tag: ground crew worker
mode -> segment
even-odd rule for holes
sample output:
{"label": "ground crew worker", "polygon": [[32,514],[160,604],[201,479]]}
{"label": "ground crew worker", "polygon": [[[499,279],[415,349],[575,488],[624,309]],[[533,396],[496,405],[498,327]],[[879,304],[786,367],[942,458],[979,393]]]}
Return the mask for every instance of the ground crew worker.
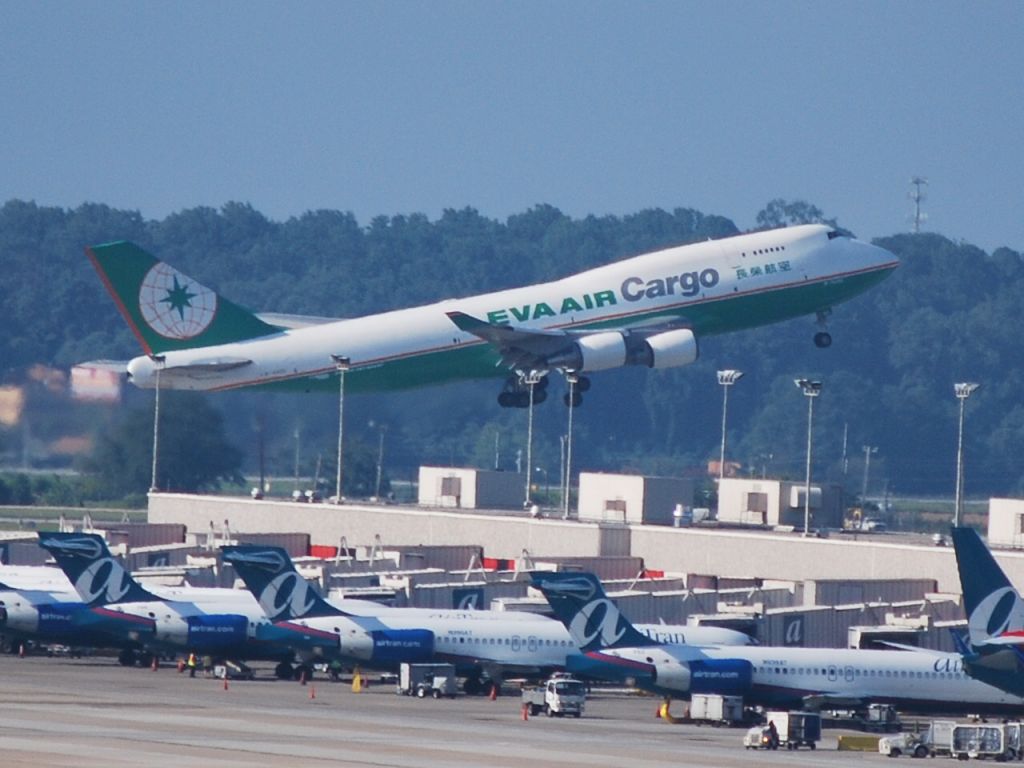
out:
{"label": "ground crew worker", "polygon": [[188,657],[186,664],[189,669],[190,678],[194,678],[196,670],[197,664],[197,659],[195,653],[191,652]]}

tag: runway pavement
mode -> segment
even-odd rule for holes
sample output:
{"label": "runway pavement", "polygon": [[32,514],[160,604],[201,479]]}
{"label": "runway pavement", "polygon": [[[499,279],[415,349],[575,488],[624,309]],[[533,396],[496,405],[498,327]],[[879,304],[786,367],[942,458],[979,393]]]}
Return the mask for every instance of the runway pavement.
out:
{"label": "runway pavement", "polygon": [[480,696],[436,701],[397,696],[392,685],[373,686],[356,695],[348,684],[319,679],[308,685],[272,680],[267,666],[256,681],[231,681],[226,691],[222,680],[182,675],[170,666],[157,671],[123,668],[108,658],[64,659],[2,657],[0,661],[0,763],[6,768],[52,766],[111,768],[145,765],[190,768],[214,766],[338,766],[424,768],[490,768],[628,766],[635,768],[826,765],[882,760],[881,756],[836,752],[836,734],[828,733],[816,752],[751,752],[741,748],[743,730],[668,724],[655,718],[657,699],[600,693],[592,697],[582,719],[521,718],[518,696],[507,694],[492,701]]}

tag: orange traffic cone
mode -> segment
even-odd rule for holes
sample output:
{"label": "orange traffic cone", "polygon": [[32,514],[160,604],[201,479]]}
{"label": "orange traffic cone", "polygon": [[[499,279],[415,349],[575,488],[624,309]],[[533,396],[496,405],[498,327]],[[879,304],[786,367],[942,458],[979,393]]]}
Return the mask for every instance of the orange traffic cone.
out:
{"label": "orange traffic cone", "polygon": [[185,669],[185,662],[183,659],[179,659],[177,663],[177,669],[180,674],[184,673]]}
{"label": "orange traffic cone", "polygon": [[229,688],[229,682],[226,673],[223,679],[223,690],[228,692]]}
{"label": "orange traffic cone", "polygon": [[495,701],[498,695],[498,683],[492,683],[489,698],[491,701]]}
{"label": "orange traffic cone", "polygon": [[155,673],[159,668],[159,658],[155,653],[152,658],[151,668]]}
{"label": "orange traffic cone", "polygon": [[310,693],[309,698],[312,700],[316,699],[316,696],[315,685],[311,685],[310,688]]}
{"label": "orange traffic cone", "polygon": [[529,717],[529,705],[524,703],[521,707],[521,719],[524,721],[528,721]]}

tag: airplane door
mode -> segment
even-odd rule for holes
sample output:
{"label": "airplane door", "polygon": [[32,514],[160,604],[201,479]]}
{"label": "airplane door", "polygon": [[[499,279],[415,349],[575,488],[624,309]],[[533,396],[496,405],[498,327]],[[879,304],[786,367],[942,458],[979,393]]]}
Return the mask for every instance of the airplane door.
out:
{"label": "airplane door", "polygon": [[855,677],[854,668],[850,666],[846,666],[844,670],[844,675],[846,682],[852,683]]}
{"label": "airplane door", "polygon": [[537,651],[538,645],[537,638],[534,636],[529,636],[527,643],[527,645],[529,652],[534,653]]}
{"label": "airplane door", "polygon": [[513,652],[519,652],[521,645],[521,638],[517,635],[513,635],[511,638],[511,648]]}
{"label": "airplane door", "polygon": [[837,667],[831,664],[827,669],[827,677],[830,682],[835,682],[838,678]]}

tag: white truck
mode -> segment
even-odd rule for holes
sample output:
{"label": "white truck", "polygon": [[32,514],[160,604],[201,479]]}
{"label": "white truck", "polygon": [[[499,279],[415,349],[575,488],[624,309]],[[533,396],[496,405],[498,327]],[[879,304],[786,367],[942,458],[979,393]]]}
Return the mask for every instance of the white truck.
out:
{"label": "white truck", "polygon": [[816,744],[821,738],[821,714],[799,711],[765,711],[766,724],[774,724],[778,734],[778,744],[790,750],[797,749],[802,746],[806,746],[813,750],[816,749]]}
{"label": "white truck", "polygon": [[898,733],[888,736],[880,737],[878,747],[879,753],[889,757],[898,757],[903,754],[918,758],[924,758],[931,754],[930,749],[923,740],[922,735],[910,733]]}
{"label": "white truck", "polygon": [[531,686],[522,688],[522,708],[531,715],[536,715],[543,711],[549,717],[561,717],[568,715],[578,718],[584,713],[586,697],[586,687],[581,681],[567,676],[554,676],[542,686]]}
{"label": "white truck", "polygon": [[400,668],[399,681],[395,692],[402,695],[413,695],[419,698],[431,697],[437,699],[444,697],[449,698],[456,698],[456,678],[454,665],[441,663],[431,664],[419,664],[401,663]]}
{"label": "white truck", "polygon": [[714,725],[730,725],[741,722],[744,717],[742,696],[730,696],[714,694],[693,694],[690,703],[690,717],[693,721],[702,722],[708,722]]}

